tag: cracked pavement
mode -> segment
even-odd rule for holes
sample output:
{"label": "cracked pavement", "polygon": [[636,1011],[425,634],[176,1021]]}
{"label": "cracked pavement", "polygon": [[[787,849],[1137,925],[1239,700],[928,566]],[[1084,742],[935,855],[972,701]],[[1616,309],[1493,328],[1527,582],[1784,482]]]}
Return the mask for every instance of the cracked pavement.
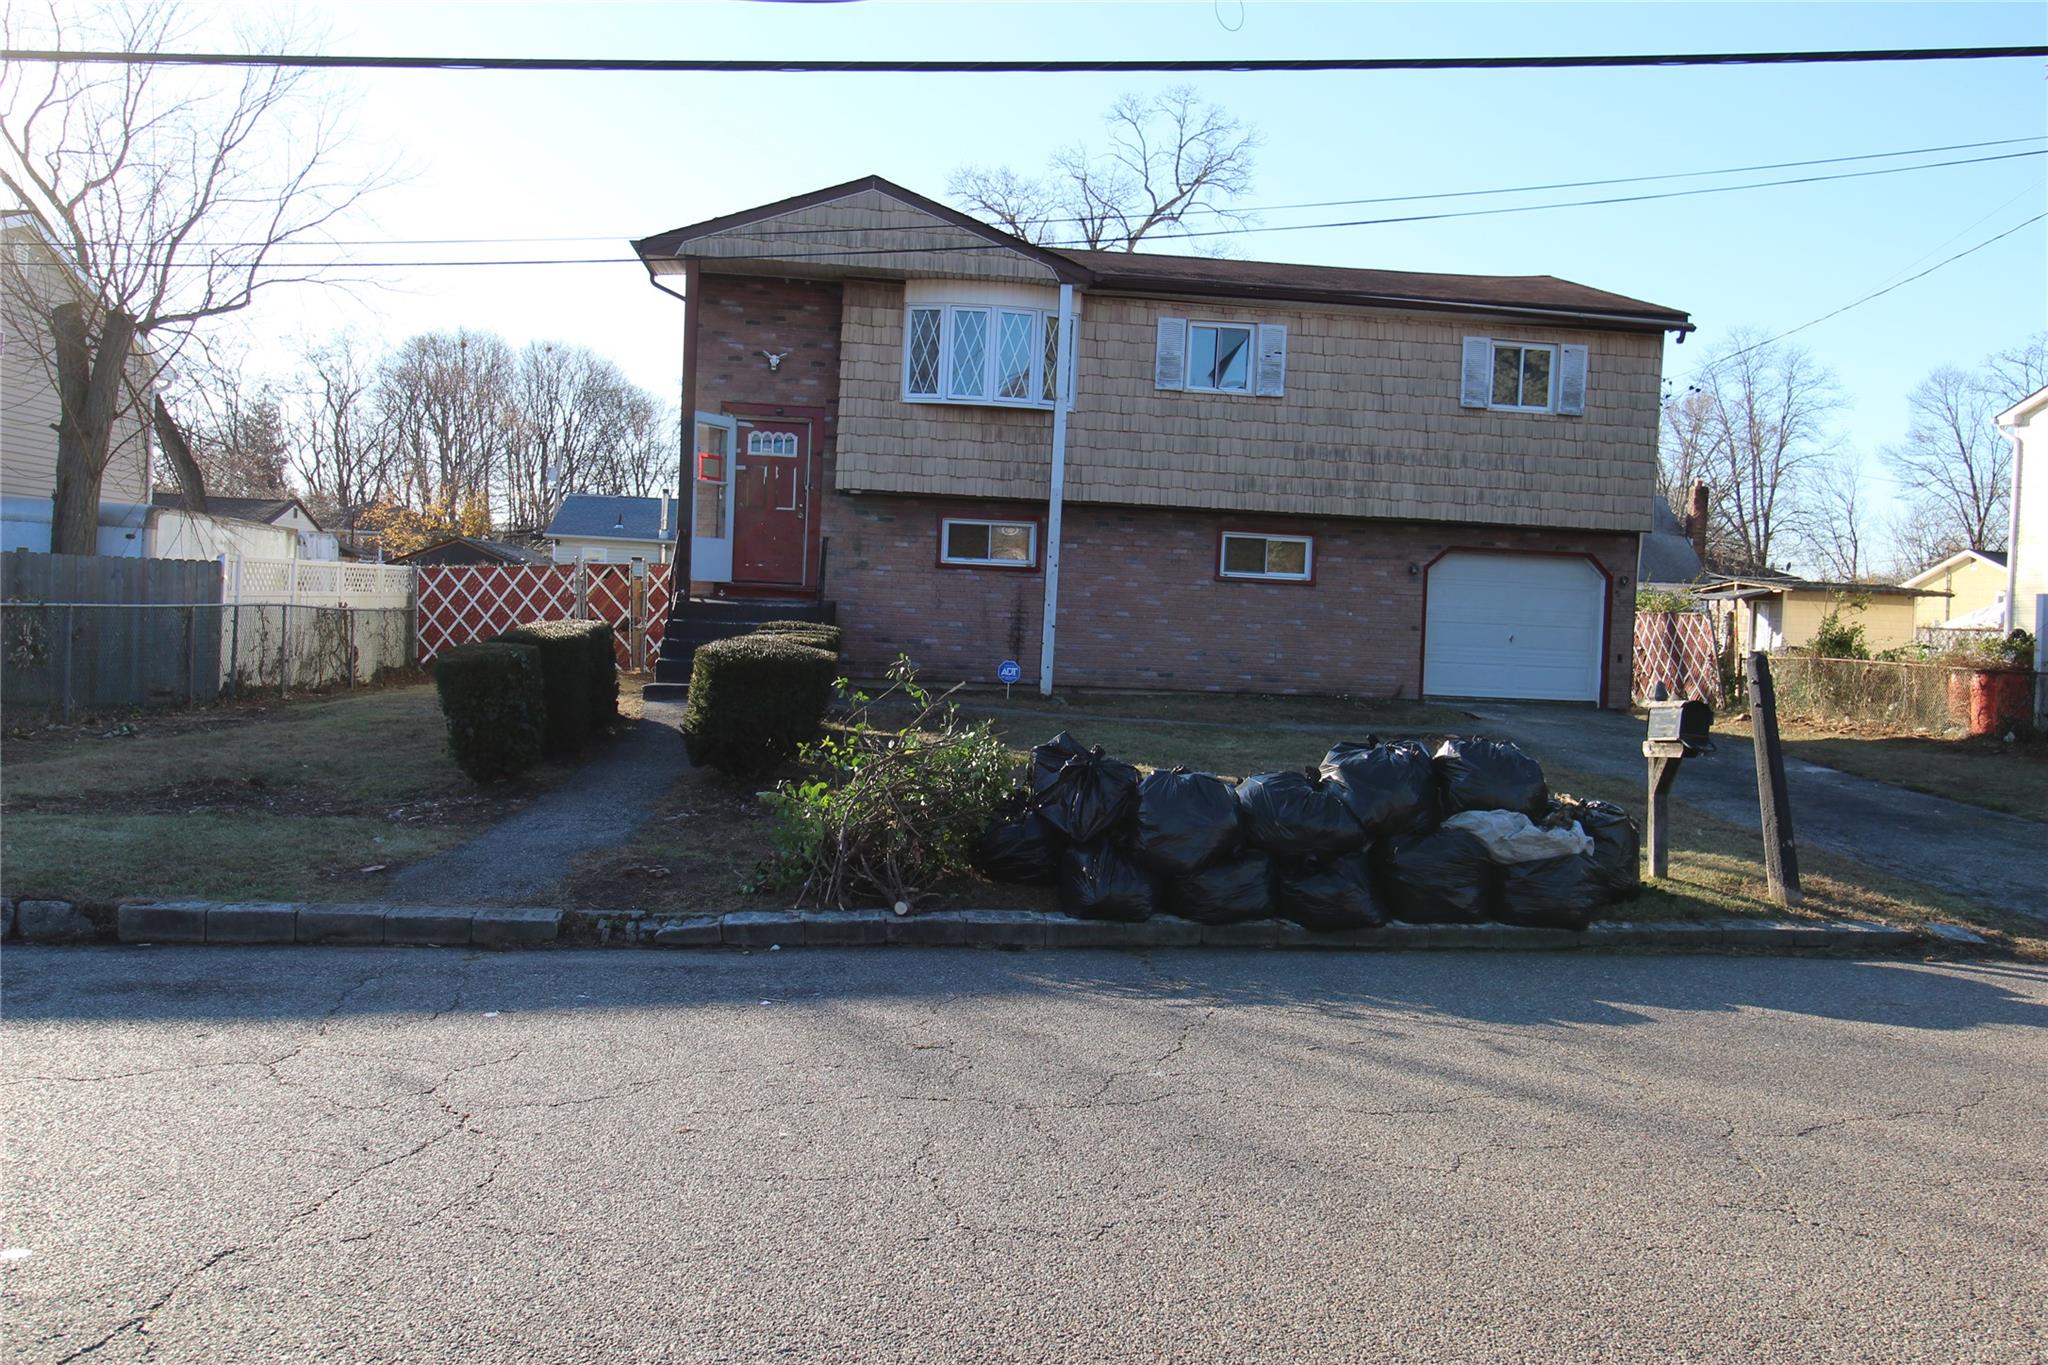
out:
{"label": "cracked pavement", "polygon": [[1161,1360],[2038,1360],[2048,1353],[2048,970],[2021,964],[1638,956],[882,951],[674,954],[568,950],[503,955],[398,949],[10,948],[5,952],[4,1207],[0,1351],[18,1361]]}

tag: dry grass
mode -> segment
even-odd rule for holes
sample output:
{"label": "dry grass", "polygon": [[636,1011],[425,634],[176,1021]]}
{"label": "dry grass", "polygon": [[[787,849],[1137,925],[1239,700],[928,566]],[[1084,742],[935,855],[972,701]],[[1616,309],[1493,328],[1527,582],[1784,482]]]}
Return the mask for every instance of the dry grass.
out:
{"label": "dry grass", "polygon": [[0,744],[0,871],[9,895],[104,901],[143,896],[310,898],[376,894],[384,872],[453,845],[513,812],[571,770],[551,764],[519,781],[480,790],[450,760],[433,687],[417,683],[298,701],[226,704],[184,712],[148,713],[72,726],[17,725]]}
{"label": "dry grass", "polygon": [[[1933,795],[2038,821],[2048,821],[2048,739],[2031,735],[2008,743],[2001,737],[1951,738],[1883,732],[1853,725],[1781,719],[1780,734],[1786,756]],[[1716,719],[1717,732],[1748,743],[1752,734],[1747,715]]]}

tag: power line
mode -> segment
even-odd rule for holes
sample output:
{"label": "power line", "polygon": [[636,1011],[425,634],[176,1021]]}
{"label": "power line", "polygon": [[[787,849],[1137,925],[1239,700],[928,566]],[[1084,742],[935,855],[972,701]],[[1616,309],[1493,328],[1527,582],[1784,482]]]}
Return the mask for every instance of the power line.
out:
{"label": "power line", "polygon": [[1529,70],[1986,60],[2048,57],[2048,45],[2016,45],[1894,49],[1483,57],[1395,58],[945,60],[671,59],[401,56],[37,49],[0,49],[0,60],[48,63],[330,69],[526,72],[757,74],[900,74],[1274,73],[1477,70]]}
{"label": "power line", "polygon": [[2036,215],[1906,278],[1872,292],[1820,316],[1724,356],[1720,356],[1665,382],[1673,384],[1814,327],[1925,277],[2048,218],[2048,211]]}
{"label": "power line", "polygon": [[[1604,206],[1875,177],[1924,170],[2048,156],[2048,149],[1903,166],[1636,195],[1562,201],[1552,203],[1313,223],[1231,228],[1180,233],[1168,240],[1417,223],[1593,206]],[[265,268],[311,270],[384,269],[406,268],[638,264],[640,257],[623,257],[311,262],[296,260],[265,262]],[[985,243],[867,248],[835,248],[813,251],[734,253],[717,259],[780,261],[848,259],[1011,249],[1003,243]],[[1044,243],[1050,249],[1085,249],[1085,242]],[[171,262],[175,268],[207,268],[209,261]]]}
{"label": "power line", "polygon": [[[1299,203],[1218,208],[1201,207],[1189,211],[1211,215],[1244,215],[1392,203],[1416,202],[1529,193],[1751,173],[2004,146],[2048,140],[2048,133],[2028,136],[1773,163],[1567,182]],[[617,240],[616,232],[562,236],[330,239],[292,243],[298,246],[338,246],[524,245]],[[749,234],[760,240],[791,240],[865,233],[871,229],[845,225],[779,229]],[[958,231],[952,223],[902,224],[895,231]],[[193,242],[188,245],[223,248],[261,246],[257,241],[234,242]],[[1038,220],[1046,224],[1075,224],[1084,219],[1062,216]],[[99,241],[91,244],[102,248],[114,243]]]}

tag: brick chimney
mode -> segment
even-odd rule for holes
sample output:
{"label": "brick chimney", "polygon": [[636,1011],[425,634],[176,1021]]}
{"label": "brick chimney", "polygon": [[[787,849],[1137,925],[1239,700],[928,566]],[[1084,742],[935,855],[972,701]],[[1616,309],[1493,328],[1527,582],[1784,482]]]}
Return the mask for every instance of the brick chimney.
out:
{"label": "brick chimney", "polygon": [[1695,481],[1689,490],[1683,522],[1685,532],[1691,542],[1704,569],[1707,558],[1707,526],[1709,503],[1709,487],[1704,481]]}

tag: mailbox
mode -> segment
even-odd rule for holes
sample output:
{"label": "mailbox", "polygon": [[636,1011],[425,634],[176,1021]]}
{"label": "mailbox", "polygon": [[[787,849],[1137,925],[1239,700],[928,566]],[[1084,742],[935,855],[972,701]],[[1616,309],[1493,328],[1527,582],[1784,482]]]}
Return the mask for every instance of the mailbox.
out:
{"label": "mailbox", "polygon": [[1687,755],[1699,755],[1713,752],[1714,746],[1710,733],[1713,717],[1712,708],[1704,702],[1696,700],[1679,701],[1653,701],[1648,704],[1648,740],[1652,742],[1675,742],[1682,745]]}

